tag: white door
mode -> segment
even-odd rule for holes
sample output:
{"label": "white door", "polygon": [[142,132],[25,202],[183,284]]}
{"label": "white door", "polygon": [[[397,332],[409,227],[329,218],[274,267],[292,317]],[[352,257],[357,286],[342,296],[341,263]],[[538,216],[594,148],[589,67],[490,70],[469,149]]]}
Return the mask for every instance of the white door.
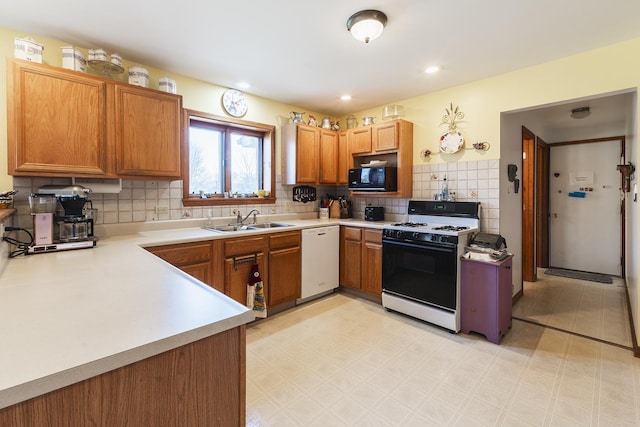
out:
{"label": "white door", "polygon": [[621,275],[621,203],[620,174],[615,167],[620,163],[621,141],[604,141],[602,142],[555,146],[551,145],[550,153],[549,238],[550,265],[554,267],[613,275]]}

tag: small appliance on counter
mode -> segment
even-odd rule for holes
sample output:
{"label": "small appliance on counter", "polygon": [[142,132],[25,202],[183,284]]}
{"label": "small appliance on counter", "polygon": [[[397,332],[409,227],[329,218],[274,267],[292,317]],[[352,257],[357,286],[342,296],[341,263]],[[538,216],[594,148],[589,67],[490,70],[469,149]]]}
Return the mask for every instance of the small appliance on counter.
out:
{"label": "small appliance on counter", "polygon": [[367,221],[383,221],[384,219],[384,214],[383,207],[379,207],[367,206],[364,211],[364,219]]}
{"label": "small appliance on counter", "polygon": [[29,247],[26,253],[30,254],[75,249],[91,248],[97,245],[93,230],[95,211],[88,197],[91,190],[78,185],[66,186],[47,185],[39,188],[37,193],[32,194],[29,199],[34,228],[34,243]]}

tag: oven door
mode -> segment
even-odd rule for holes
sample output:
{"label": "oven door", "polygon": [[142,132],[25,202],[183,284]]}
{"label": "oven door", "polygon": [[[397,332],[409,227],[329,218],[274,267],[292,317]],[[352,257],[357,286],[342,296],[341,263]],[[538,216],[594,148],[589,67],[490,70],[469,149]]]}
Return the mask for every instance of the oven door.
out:
{"label": "oven door", "polygon": [[383,292],[427,304],[454,311],[456,310],[457,292],[457,245],[447,245],[401,241],[383,239]]}

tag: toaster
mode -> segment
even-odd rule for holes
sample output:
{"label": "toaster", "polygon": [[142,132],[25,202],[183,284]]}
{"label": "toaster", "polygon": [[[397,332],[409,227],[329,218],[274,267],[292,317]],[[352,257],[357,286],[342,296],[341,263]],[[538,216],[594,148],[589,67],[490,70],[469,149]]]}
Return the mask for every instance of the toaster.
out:
{"label": "toaster", "polygon": [[367,221],[380,221],[384,220],[384,216],[383,207],[374,207],[368,206],[370,207],[365,207],[364,214],[364,219]]}

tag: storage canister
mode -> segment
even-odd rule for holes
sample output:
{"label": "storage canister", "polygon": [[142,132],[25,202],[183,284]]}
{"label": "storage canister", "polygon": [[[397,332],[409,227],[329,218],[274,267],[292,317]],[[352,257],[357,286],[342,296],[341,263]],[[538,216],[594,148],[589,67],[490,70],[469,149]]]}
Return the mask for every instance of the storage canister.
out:
{"label": "storage canister", "polygon": [[121,67],[122,65],[122,58],[119,54],[115,53],[112,53],[110,57],[111,57],[111,63]]}
{"label": "storage canister", "polygon": [[62,64],[63,68],[78,71],[86,72],[86,61],[82,52],[77,48],[73,46],[64,46],[61,48],[62,52]]}
{"label": "storage canister", "polygon": [[42,58],[43,46],[31,38],[15,38],[15,46],[14,55],[16,58],[30,61],[40,63],[42,63]]}
{"label": "storage canister", "polygon": [[175,80],[171,79],[168,77],[161,77],[159,80],[159,90],[163,91],[164,92],[175,94],[177,93],[177,89]]}
{"label": "storage canister", "polygon": [[148,70],[142,67],[138,66],[131,66],[128,70],[128,76],[129,84],[131,84],[144,87],[148,87],[149,81],[149,75]]}
{"label": "storage canister", "polygon": [[107,61],[107,52],[104,50],[99,48],[93,50],[93,59],[96,60],[103,61]]}

